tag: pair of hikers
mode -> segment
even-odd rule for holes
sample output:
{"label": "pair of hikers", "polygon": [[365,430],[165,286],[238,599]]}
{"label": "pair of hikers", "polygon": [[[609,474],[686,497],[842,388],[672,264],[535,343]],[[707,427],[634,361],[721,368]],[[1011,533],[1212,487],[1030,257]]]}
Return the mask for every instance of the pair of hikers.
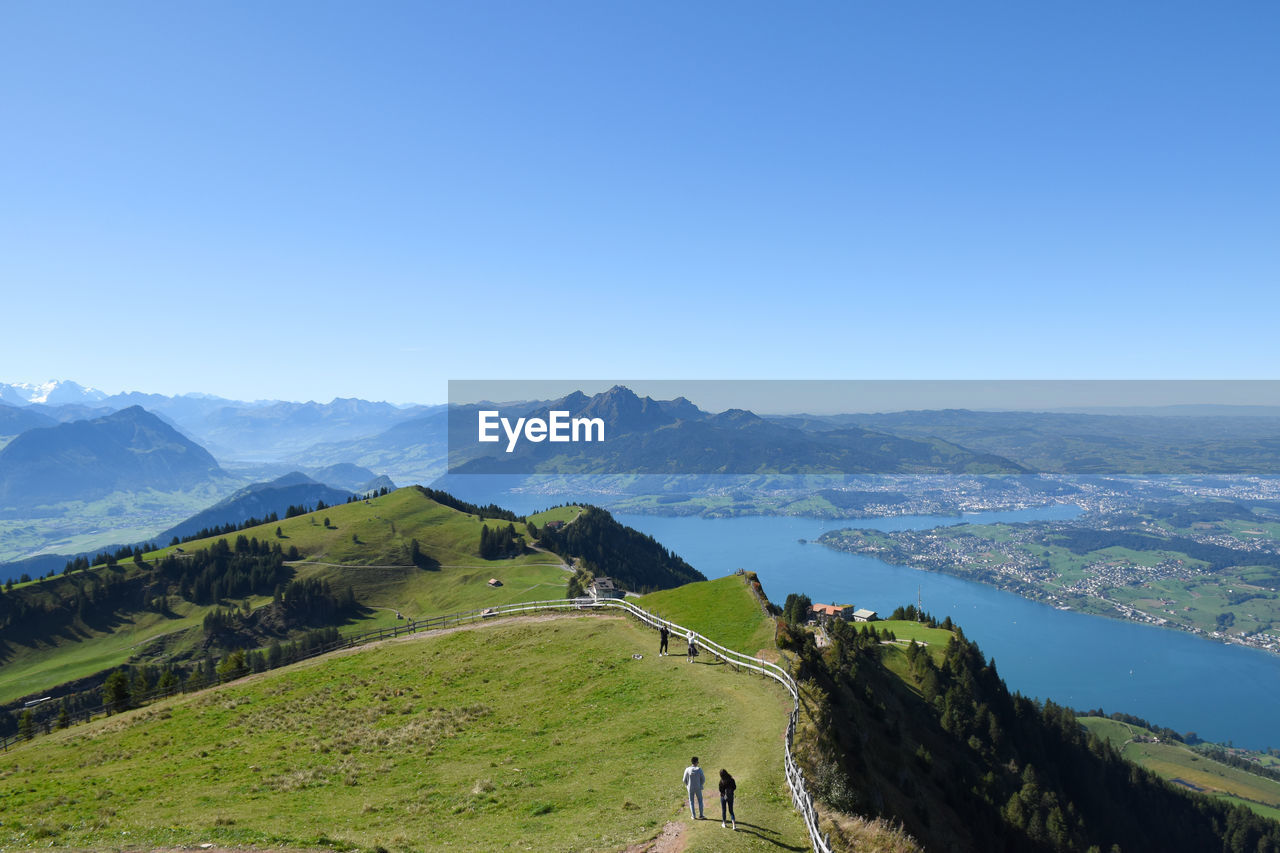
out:
{"label": "pair of hikers", "polygon": [[[691,760],[691,765],[684,770],[683,782],[687,790],[692,819],[704,819],[702,791],[705,783],[705,776],[699,764],[699,760],[695,755]],[[736,816],[734,812],[734,796],[736,789],[736,782],[726,769],[721,769],[719,783],[720,800],[722,809],[722,827],[727,827],[731,821],[732,827],[736,832]],[[697,808],[695,812],[695,800]]]}
{"label": "pair of hikers", "polygon": [[[670,632],[664,624],[660,629],[660,645],[659,656],[669,656],[668,647]],[[686,632],[687,652],[687,659],[690,663],[698,654],[696,646],[695,637],[692,631]]]}

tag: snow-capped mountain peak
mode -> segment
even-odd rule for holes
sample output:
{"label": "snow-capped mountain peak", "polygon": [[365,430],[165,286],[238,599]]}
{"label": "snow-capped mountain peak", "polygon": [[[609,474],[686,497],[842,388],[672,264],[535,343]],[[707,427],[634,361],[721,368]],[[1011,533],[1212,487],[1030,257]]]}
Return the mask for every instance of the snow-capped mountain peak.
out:
{"label": "snow-capped mountain peak", "polygon": [[43,383],[0,383],[0,401],[16,405],[44,404],[51,405],[98,402],[109,396],[98,389],[83,386],[71,380],[51,380]]}

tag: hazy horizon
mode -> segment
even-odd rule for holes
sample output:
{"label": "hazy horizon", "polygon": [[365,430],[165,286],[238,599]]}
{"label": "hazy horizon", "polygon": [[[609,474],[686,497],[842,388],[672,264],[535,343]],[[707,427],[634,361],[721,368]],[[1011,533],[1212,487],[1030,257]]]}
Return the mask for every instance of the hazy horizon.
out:
{"label": "hazy horizon", "polygon": [[[919,410],[967,409],[992,412],[1041,412],[1119,414],[1147,411],[1185,414],[1194,409],[1233,410],[1243,414],[1262,414],[1273,408],[1280,415],[1280,381],[1250,380],[1108,380],[1086,381],[1048,380],[619,380],[451,380],[449,399],[442,401],[377,400],[357,395],[319,400],[236,398],[195,391],[159,396],[215,399],[247,405],[269,405],[279,403],[329,405],[343,398],[408,408],[484,402],[509,403],[555,400],[577,391],[592,397],[618,384],[643,397],[668,401],[683,396],[704,411],[719,412],[736,407],[773,416],[890,413]],[[72,383],[84,391],[101,393],[104,399],[134,394],[151,395],[159,393],[138,388],[113,393],[65,379],[34,383],[0,381],[0,386],[16,386],[39,391],[58,383]],[[23,404],[0,394],[0,401],[11,405],[56,404],[37,399]]]}

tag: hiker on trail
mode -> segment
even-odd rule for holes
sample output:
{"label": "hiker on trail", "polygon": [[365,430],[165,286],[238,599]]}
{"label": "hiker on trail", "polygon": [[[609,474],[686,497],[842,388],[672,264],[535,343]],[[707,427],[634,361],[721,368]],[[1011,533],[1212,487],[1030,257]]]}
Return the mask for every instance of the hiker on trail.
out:
{"label": "hiker on trail", "polygon": [[[687,790],[692,819],[706,819],[703,810],[703,798],[702,791],[705,780],[704,772],[698,765],[698,759],[695,755],[691,760],[691,765],[685,769],[683,776],[683,782]],[[697,802],[697,815],[694,814],[695,797]]]}
{"label": "hiker on trail", "polygon": [[693,659],[698,654],[695,642],[695,636],[693,632],[689,631],[686,636],[688,647],[687,656],[687,661],[691,663]]}
{"label": "hiker on trail", "polygon": [[668,654],[668,644],[670,633],[667,627],[663,625],[660,630],[660,656],[664,656]]}
{"label": "hiker on trail", "polygon": [[732,827],[736,832],[736,817],[734,813],[734,796],[736,789],[736,782],[726,769],[721,768],[720,773],[719,786],[720,800],[722,808],[722,827],[726,827],[726,811],[729,819],[732,823]]}

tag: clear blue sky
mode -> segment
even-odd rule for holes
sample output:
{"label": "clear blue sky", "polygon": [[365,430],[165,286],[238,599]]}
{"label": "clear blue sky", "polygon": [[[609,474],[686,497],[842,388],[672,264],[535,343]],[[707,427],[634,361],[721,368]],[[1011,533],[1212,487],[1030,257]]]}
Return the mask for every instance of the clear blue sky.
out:
{"label": "clear blue sky", "polygon": [[1276,378],[1280,266],[1280,5],[1274,3],[556,2],[6,2],[0,5],[0,382],[68,378],[106,390],[205,391],[238,398],[444,400],[448,378]]}

